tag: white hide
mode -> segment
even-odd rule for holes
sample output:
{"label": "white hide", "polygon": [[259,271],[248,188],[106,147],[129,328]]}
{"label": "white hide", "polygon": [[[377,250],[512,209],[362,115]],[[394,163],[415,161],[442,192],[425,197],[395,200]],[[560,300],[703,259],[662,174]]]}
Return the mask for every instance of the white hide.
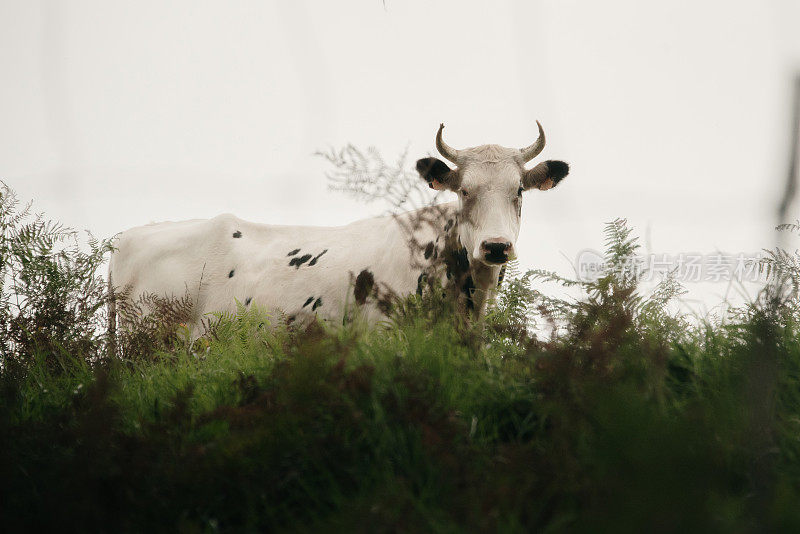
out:
{"label": "white hide", "polygon": [[[419,217],[420,211],[363,220],[341,227],[315,227],[270,225],[247,222],[227,213],[211,219],[156,223],[130,229],[118,236],[110,264],[110,278],[117,294],[124,293],[133,300],[144,294],[181,298],[188,295],[194,304],[196,330],[207,313],[236,310],[236,301],[257,306],[268,311],[280,311],[301,320],[315,314],[322,319],[341,321],[347,305],[353,303],[353,280],[363,270],[369,270],[375,278],[375,284],[401,296],[416,292],[423,259],[420,249],[408,247],[408,235],[403,226]],[[454,204],[421,210],[436,217],[437,230],[425,224],[414,232],[415,239],[424,245],[442,235],[448,219],[454,219]],[[383,318],[371,295],[362,308],[368,322],[373,323]],[[289,265],[306,255],[312,256],[298,265]]]}

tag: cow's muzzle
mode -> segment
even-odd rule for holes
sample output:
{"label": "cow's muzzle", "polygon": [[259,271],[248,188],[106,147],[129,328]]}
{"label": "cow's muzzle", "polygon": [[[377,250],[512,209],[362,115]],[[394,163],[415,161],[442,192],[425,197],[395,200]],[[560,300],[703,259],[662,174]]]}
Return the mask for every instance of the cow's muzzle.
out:
{"label": "cow's muzzle", "polygon": [[480,248],[481,257],[486,262],[492,264],[503,264],[509,261],[509,257],[512,247],[512,243],[504,239],[499,238],[497,239],[489,239],[482,242]]}

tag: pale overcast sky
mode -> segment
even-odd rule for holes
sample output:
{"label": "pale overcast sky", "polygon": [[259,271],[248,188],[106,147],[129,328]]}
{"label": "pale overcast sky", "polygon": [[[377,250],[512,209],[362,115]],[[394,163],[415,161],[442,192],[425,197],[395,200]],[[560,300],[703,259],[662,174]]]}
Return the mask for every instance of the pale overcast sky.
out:
{"label": "pale overcast sky", "polygon": [[602,222],[626,216],[656,252],[749,252],[772,246],[774,215],[787,164],[791,80],[800,64],[800,8],[795,0],[677,0],[661,2],[639,0],[492,2],[385,0],[250,2],[73,0],[60,2],[0,1],[0,178],[51,217],[103,237],[149,221],[209,217],[226,211],[264,223],[332,225],[383,212],[381,205],[364,205],[327,189],[324,161],[311,155],[317,150],[350,142],[363,148],[372,144],[391,160],[408,146],[412,161],[431,152],[437,125],[445,121],[447,142],[455,147],[492,143],[524,147],[536,137],[535,119],[543,123],[549,141],[543,157],[570,161],[573,173],[557,190],[527,196],[519,247],[522,267],[542,267],[569,273],[569,262],[581,249],[602,247]]}

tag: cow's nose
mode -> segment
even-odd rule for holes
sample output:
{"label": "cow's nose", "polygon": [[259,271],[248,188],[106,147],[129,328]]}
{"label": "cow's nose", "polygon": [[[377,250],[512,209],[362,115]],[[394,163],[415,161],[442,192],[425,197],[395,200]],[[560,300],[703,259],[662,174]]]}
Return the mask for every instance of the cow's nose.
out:
{"label": "cow's nose", "polygon": [[492,239],[481,242],[481,251],[484,255],[484,259],[492,263],[504,263],[508,261],[508,253],[512,246],[510,242],[503,240],[496,240]]}

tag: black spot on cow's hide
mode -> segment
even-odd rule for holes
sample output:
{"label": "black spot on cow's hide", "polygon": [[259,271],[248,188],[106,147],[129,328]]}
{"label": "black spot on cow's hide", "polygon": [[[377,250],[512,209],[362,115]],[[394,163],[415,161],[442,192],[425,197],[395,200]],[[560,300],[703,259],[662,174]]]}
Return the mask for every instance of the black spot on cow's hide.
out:
{"label": "black spot on cow's hide", "polygon": [[289,266],[295,266],[298,270],[302,264],[309,260],[312,256],[310,254],[306,254],[298,258],[292,258],[289,263]]}
{"label": "black spot on cow's hide", "polygon": [[233,233],[233,238],[241,238],[242,234],[241,232],[237,230],[237,231]]}
{"label": "black spot on cow's hide", "polygon": [[380,312],[387,317],[391,315],[394,309],[394,305],[391,299],[387,294],[377,300],[377,306]]}
{"label": "black spot on cow's hide", "polygon": [[310,261],[308,265],[311,266],[315,265],[320,257],[325,254],[328,250],[329,249],[325,249],[319,254]]}
{"label": "black spot on cow's hide", "polygon": [[234,276],[235,271],[233,268],[229,273],[228,277],[231,278]]}
{"label": "black spot on cow's hide", "polygon": [[469,261],[466,248],[461,247],[457,250],[450,249],[446,251],[445,259],[447,279],[451,279],[453,277],[460,278],[467,274],[469,270]]}
{"label": "black spot on cow's hide", "polygon": [[427,280],[427,276],[425,272],[423,271],[419,276],[417,281],[417,285],[416,294],[418,295],[422,295],[424,287],[425,284]]}
{"label": "black spot on cow's hide", "polygon": [[286,255],[289,256],[293,256],[297,254],[300,250],[299,248],[291,251]]}
{"label": "black spot on cow's hide", "polygon": [[320,296],[319,298],[317,298],[312,307],[312,311],[317,309],[318,307],[322,306],[322,300]]}
{"label": "black spot on cow's hide", "polygon": [[469,268],[469,261],[467,251],[465,247],[461,247],[458,253],[458,265],[460,272],[467,272]]}
{"label": "black spot on cow's hide", "polygon": [[305,302],[302,307],[305,307],[309,305],[314,299],[313,295],[312,297],[311,295]]}
{"label": "black spot on cow's hide", "polygon": [[433,255],[434,251],[434,244],[433,242],[429,242],[426,246],[424,252],[424,259],[428,259]]}
{"label": "black spot on cow's hide", "polygon": [[470,273],[470,267],[468,254],[466,248],[460,245],[458,249],[447,247],[443,251],[446,268],[446,273],[448,280],[452,280],[456,287],[465,295],[467,308],[471,310],[474,309],[473,294],[475,287],[473,279]]}
{"label": "black spot on cow's hide", "polygon": [[248,297],[245,302],[245,305],[249,305],[251,303],[252,299],[252,297]]}
{"label": "black spot on cow's hide", "polygon": [[354,295],[356,303],[360,305],[365,305],[368,294],[371,292],[375,282],[373,273],[365,268],[358,275],[355,280]]}

